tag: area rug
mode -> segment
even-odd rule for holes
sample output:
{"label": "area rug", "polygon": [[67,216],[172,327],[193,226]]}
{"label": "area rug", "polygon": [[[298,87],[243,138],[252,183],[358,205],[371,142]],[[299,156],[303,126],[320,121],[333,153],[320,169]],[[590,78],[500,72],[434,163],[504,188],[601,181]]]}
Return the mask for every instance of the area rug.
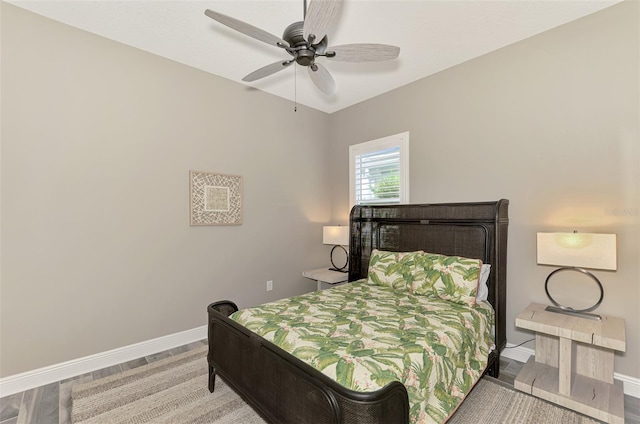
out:
{"label": "area rug", "polygon": [[[132,424],[155,423],[178,424],[230,424],[234,423],[249,424],[264,424],[264,420],[218,377],[214,394],[208,391],[208,369],[206,359],[207,345],[190,351],[154,362],[147,365],[87,383],[73,385],[72,390],[72,423],[77,424]],[[502,423],[590,424],[598,422],[512,389],[497,380],[485,377],[476,386],[449,422],[455,424]]]}

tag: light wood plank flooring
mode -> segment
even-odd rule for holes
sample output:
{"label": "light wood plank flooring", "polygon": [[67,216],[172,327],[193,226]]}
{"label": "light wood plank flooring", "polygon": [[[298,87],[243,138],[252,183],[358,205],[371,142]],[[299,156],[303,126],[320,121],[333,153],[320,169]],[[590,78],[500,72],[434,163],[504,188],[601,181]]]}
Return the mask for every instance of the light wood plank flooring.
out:
{"label": "light wood plank flooring", "polygon": [[[36,388],[9,396],[0,399],[0,424],[71,424],[70,416],[71,410],[71,388],[73,384],[89,381],[143,365],[167,357],[184,352],[207,343],[203,340],[173,349],[86,374]],[[500,380],[512,385],[515,378],[524,364],[504,357],[501,364]],[[640,399],[625,395],[625,424],[640,424]]]}

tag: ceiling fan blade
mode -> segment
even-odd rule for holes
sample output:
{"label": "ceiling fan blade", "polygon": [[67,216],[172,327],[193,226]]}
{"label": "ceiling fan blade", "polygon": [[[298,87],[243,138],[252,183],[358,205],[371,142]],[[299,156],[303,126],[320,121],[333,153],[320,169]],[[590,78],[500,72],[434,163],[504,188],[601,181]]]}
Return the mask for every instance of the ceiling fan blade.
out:
{"label": "ceiling fan blade", "polygon": [[316,70],[314,71],[310,65],[308,68],[308,72],[311,79],[320,91],[329,96],[336,92],[336,86],[335,82],[333,78],[327,69],[321,64],[315,63]]}
{"label": "ceiling fan blade", "polygon": [[305,40],[310,41],[308,36],[312,33],[315,37],[313,44],[320,42],[325,36],[328,28],[338,17],[342,8],[342,0],[312,0],[309,5],[306,14],[303,27],[303,35]]}
{"label": "ceiling fan blade", "polygon": [[239,20],[223,14],[207,9],[206,9],[204,14],[218,22],[242,33],[256,39],[275,46],[280,47],[289,46],[284,40],[261,29]]}
{"label": "ceiling fan blade", "polygon": [[247,82],[251,82],[268,76],[280,71],[291,65],[295,61],[291,60],[281,61],[283,60],[270,64],[258,69],[244,77],[242,80]]}
{"label": "ceiling fan blade", "polygon": [[[399,57],[400,47],[381,44],[346,44],[344,45],[332,46],[326,49],[327,58],[335,61],[358,62],[378,61],[391,60]],[[335,55],[331,55],[331,51],[335,53]]]}

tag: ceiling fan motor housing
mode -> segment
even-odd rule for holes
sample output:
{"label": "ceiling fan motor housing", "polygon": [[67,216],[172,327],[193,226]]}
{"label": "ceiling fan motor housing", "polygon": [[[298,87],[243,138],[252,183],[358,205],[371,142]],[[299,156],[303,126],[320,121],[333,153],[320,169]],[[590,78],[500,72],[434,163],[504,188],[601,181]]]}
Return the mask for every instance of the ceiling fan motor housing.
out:
{"label": "ceiling fan motor housing", "polygon": [[292,24],[287,27],[284,31],[283,36],[283,40],[287,41],[292,48],[297,47],[301,45],[306,45],[307,43],[303,36],[303,21],[299,21]]}
{"label": "ceiling fan motor housing", "polygon": [[292,49],[296,49],[293,54],[296,62],[297,63],[302,66],[309,66],[313,64],[317,53],[322,54],[328,43],[326,35],[321,41],[321,42],[314,45],[309,44],[307,40],[304,39],[303,32],[304,21],[299,21],[290,25],[285,29],[282,37],[289,45]]}

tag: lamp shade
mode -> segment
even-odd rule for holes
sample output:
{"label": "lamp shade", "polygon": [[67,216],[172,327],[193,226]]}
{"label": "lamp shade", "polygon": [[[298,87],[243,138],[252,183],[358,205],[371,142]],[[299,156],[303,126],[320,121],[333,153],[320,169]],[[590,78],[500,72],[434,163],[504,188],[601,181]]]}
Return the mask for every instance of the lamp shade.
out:
{"label": "lamp shade", "polygon": [[537,233],[537,263],[541,265],[550,265],[609,270],[617,270],[616,234],[575,233]]}
{"label": "lamp shade", "polygon": [[349,226],[323,226],[323,244],[334,245],[338,245],[349,246]]}

